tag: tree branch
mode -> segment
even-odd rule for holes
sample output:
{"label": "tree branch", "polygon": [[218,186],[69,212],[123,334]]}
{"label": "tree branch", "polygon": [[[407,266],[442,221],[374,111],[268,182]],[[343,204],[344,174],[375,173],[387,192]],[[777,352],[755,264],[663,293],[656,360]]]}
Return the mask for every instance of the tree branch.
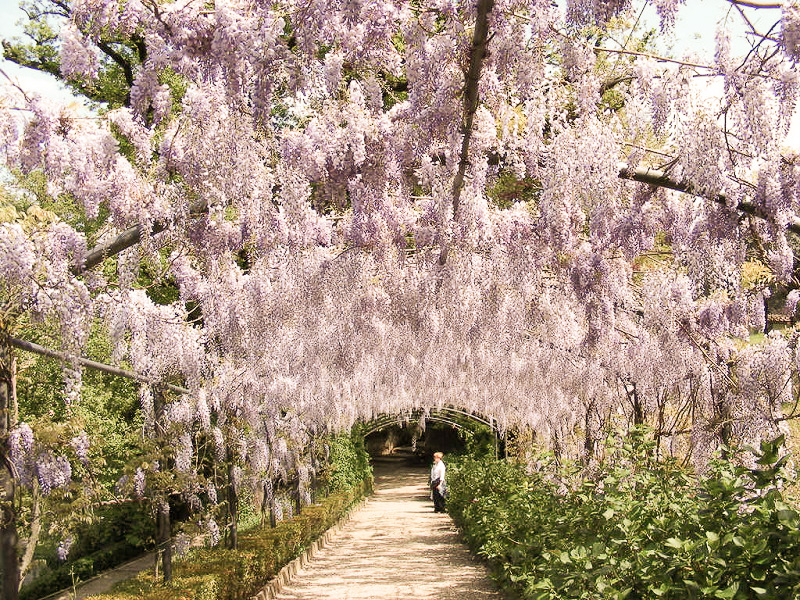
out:
{"label": "tree branch", "polygon": [[[108,258],[117,254],[137,244],[141,241],[142,234],[141,225],[137,225],[128,229],[113,239],[98,245],[88,252],[83,264],[72,268],[73,275],[79,275],[93,268]],[[198,216],[208,211],[208,206],[206,200],[199,200],[190,204],[189,216]],[[157,220],[153,224],[150,234],[154,235],[167,229],[171,223],[167,220]]]}
{"label": "tree branch", "polygon": [[479,0],[477,10],[476,21],[471,49],[470,62],[468,70],[465,76],[463,138],[458,170],[453,183],[453,214],[457,216],[460,200],[460,196],[463,186],[466,169],[469,163],[469,146],[471,138],[474,118],[478,104],[478,88],[483,61],[486,55],[486,48],[488,41],[488,15],[494,5],[494,0]]}
{"label": "tree branch", "polygon": [[[471,49],[469,66],[465,76],[465,83],[463,100],[464,112],[464,120],[462,125],[463,137],[457,173],[454,178],[452,187],[453,203],[453,214],[454,220],[458,213],[460,202],[460,197],[469,160],[469,147],[472,133],[474,117],[478,104],[478,90],[481,73],[482,64],[487,52],[486,48],[488,41],[488,16],[494,6],[494,0],[478,0],[476,20]],[[448,250],[447,245],[443,244],[442,250],[438,262],[443,265],[446,261]]]}
{"label": "tree branch", "polygon": [[35,550],[38,544],[41,532],[42,518],[41,495],[39,489],[38,479],[33,477],[31,529],[26,544],[24,553],[20,565],[20,577],[19,588],[21,589],[24,578],[31,566],[33,559]]}
{"label": "tree branch", "polygon": [[[697,196],[703,196],[694,189],[690,182],[673,180],[663,171],[655,169],[638,167],[631,168],[622,162],[619,167],[619,178],[628,179],[655,186],[682,192]],[[749,202],[742,201],[735,206],[736,210],[768,221],[769,216],[759,207]],[[787,230],[800,235],[800,219],[796,218],[787,225]],[[708,199],[720,204],[728,204],[728,198],[723,194],[718,194]]]}
{"label": "tree branch", "polygon": [[81,366],[114,375],[131,379],[145,383],[161,386],[179,394],[191,394],[190,390],[176,385],[161,383],[150,378],[127,370],[97,362],[92,360],[70,355],[66,353],[50,349],[34,343],[8,336],[7,340],[12,347],[57,359],[65,362],[76,363]]}
{"label": "tree branch", "polygon": [[736,6],[741,6],[758,9],[779,9],[783,7],[783,3],[762,3],[754,1],[736,0],[727,0],[732,4]]}

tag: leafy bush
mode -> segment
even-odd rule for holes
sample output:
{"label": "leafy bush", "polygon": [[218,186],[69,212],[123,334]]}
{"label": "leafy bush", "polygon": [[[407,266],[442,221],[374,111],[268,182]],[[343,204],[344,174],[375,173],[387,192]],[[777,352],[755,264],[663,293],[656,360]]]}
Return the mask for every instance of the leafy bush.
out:
{"label": "leafy bush", "polygon": [[84,581],[103,571],[114,567],[144,553],[153,540],[147,535],[155,529],[152,516],[146,506],[137,502],[107,507],[97,511],[93,520],[75,529],[76,540],[70,549],[68,561],[62,562],[57,558],[55,541],[49,538],[37,548],[37,557],[44,559],[48,568],[39,573],[34,580],[24,585],[20,592],[20,600],[33,600],[72,586],[75,581]]}
{"label": "leafy bush", "polygon": [[733,460],[717,460],[700,481],[675,462],[656,460],[651,443],[639,432],[613,454],[595,477],[566,489],[557,478],[550,479],[539,473],[527,474],[520,466],[503,462],[454,464],[451,469],[448,508],[473,549],[491,562],[501,583],[521,597],[536,599],[573,598],[758,599],[787,598],[800,596],[800,516],[783,500],[784,462],[778,452],[783,440],[762,444],[753,469],[740,466]]}
{"label": "leafy bush", "polygon": [[364,446],[364,437],[358,434],[342,434],[329,437],[328,443],[329,455],[327,463],[329,467],[326,476],[328,486],[330,490],[342,490],[357,486],[366,480],[372,480],[372,473],[369,461],[369,456]]}

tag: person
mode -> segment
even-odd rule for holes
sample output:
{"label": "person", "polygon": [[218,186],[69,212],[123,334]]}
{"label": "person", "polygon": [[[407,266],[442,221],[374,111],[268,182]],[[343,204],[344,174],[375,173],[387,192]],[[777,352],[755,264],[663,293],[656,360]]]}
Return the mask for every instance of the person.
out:
{"label": "person", "polygon": [[445,476],[446,470],[445,464],[442,459],[443,457],[443,452],[435,452],[433,455],[433,464],[431,469],[430,484],[434,506],[434,512],[445,512],[446,482]]}

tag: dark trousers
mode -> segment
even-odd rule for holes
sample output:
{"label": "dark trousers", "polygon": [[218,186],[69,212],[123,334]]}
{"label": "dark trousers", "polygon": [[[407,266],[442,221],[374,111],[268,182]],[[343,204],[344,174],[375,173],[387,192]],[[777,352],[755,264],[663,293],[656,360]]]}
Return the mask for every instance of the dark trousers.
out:
{"label": "dark trousers", "polygon": [[436,487],[432,491],[433,500],[434,504],[434,510],[438,512],[445,512],[445,499]]}

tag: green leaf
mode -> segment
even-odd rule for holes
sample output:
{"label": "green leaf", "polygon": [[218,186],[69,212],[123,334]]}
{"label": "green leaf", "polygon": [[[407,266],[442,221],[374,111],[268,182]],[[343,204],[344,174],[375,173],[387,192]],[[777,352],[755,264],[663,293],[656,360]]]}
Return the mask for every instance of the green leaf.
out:
{"label": "green leaf", "polygon": [[736,594],[739,588],[739,583],[735,582],[727,588],[723,590],[717,590],[715,593],[715,597],[720,598],[724,600],[729,600],[733,598]]}
{"label": "green leaf", "polygon": [[751,566],[749,574],[751,579],[758,581],[764,581],[767,575],[768,569],[766,566],[756,563]]}

